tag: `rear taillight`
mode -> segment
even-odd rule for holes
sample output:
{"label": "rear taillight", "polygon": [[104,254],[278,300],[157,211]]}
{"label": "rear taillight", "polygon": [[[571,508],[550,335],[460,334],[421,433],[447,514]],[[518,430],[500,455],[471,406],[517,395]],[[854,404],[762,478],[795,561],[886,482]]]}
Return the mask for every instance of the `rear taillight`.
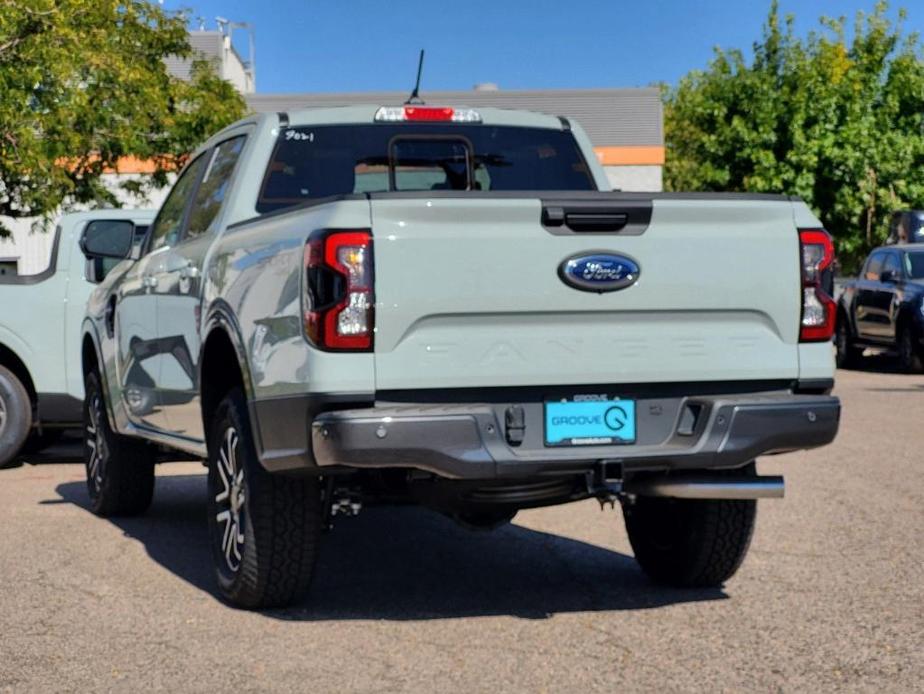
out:
{"label": "rear taillight", "polygon": [[322,349],[350,351],[370,351],[373,345],[374,317],[372,238],[369,231],[332,231],[310,238],[305,249],[305,271],[304,324],[306,335],[313,344]]}
{"label": "rear taillight", "polygon": [[825,230],[808,229],[799,231],[800,239],[802,283],[802,306],[800,332],[800,342],[823,342],[831,339],[835,328],[836,304],[832,297],[833,291],[833,275],[834,249],[831,236]]}

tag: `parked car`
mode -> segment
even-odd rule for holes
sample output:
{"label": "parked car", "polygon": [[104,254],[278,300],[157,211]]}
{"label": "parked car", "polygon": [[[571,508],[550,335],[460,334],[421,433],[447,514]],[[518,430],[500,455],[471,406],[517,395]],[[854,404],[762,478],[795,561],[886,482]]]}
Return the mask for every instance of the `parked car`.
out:
{"label": "parked car", "polygon": [[[0,275],[0,368],[0,467],[11,464],[25,444],[36,450],[51,441],[65,427],[80,427],[82,422],[83,380],[79,349],[86,302],[94,286],[114,264],[116,255],[128,255],[135,234],[144,234],[154,213],[147,211],[102,210],[64,215],[56,228],[49,266],[43,273],[23,276]],[[88,265],[79,247],[83,244],[93,251],[104,249],[115,257],[105,261],[97,257]]]}
{"label": "parked car", "polygon": [[630,539],[641,567],[657,580],[684,586],[718,586],[736,571],[750,543],[758,498],[783,495],[783,478],[757,476],[755,457],[826,445],[838,431],[839,401],[832,396],[834,303],[829,294],[833,244],[804,203],[782,196],[613,193],[582,128],[567,119],[519,111],[410,106],[331,109],[256,116],[224,129],[191,157],[153,223],[140,260],[115,269],[90,298],[82,348],[86,390],[86,459],[91,506],[100,516],[142,513],[153,498],[155,444],[208,460],[208,513],[213,561],[221,595],[234,604],[249,607],[287,604],[307,590],[321,532],[337,516],[356,513],[367,503],[418,502],[472,527],[491,528],[509,521],[518,510],[592,498],[623,505]]}
{"label": "parked car", "polygon": [[903,370],[910,372],[920,371],[922,367],[922,342],[924,335],[924,246],[916,244],[900,244],[874,249],[867,258],[858,279],[846,282],[839,300],[836,337],[837,365],[843,367],[857,365],[865,348],[869,347],[894,351]]}

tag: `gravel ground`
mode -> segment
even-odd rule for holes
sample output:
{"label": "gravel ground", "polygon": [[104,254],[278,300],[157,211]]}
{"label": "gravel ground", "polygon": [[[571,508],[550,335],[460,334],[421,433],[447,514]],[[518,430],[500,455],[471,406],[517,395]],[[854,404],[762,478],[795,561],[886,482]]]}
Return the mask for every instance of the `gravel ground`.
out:
{"label": "gravel ground", "polygon": [[472,534],[437,515],[418,509],[371,509],[343,522],[325,539],[317,581],[307,603],[295,609],[250,614],[227,607],[215,597],[207,550],[203,468],[186,462],[159,469],[155,504],[143,519],[107,521],[89,514],[82,467],[73,463],[77,448],[60,447],[0,477],[0,691],[92,690],[249,691],[634,691],[922,691],[924,668],[924,429],[916,424],[924,394],[924,377],[868,371],[839,373],[837,390],[845,406],[837,443],[825,449],[761,461],[761,472],[787,475],[787,499],[761,502],[754,542],[741,571],[721,590],[681,591],[652,587],[635,566],[619,513],[590,502],[520,513],[513,525],[492,533]]}

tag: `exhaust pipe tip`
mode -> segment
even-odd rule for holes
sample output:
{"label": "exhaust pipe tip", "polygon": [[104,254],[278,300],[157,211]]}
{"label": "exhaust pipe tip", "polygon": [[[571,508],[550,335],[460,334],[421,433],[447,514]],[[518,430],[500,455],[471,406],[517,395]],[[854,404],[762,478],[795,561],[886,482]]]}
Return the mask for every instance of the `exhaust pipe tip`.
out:
{"label": "exhaust pipe tip", "polygon": [[674,475],[657,478],[649,478],[631,482],[624,491],[629,494],[645,496],[687,499],[735,500],[783,498],[785,490],[784,478],[780,476],[725,477],[702,475]]}

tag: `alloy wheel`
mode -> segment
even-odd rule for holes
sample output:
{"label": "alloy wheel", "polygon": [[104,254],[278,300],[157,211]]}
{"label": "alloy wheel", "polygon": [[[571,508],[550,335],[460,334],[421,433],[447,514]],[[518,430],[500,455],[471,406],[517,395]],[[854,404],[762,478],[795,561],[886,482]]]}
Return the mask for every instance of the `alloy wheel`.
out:
{"label": "alloy wheel", "polygon": [[99,492],[102,486],[106,463],[109,456],[108,447],[103,429],[104,421],[104,415],[101,395],[97,392],[92,395],[88,408],[88,417],[85,440],[89,450],[89,454],[87,458],[87,470],[88,480],[94,491]]}
{"label": "alloy wheel", "polygon": [[239,436],[234,427],[228,427],[224,434],[216,463],[217,475],[221,485],[220,491],[214,496],[217,510],[216,519],[220,534],[220,550],[228,570],[233,574],[239,571],[245,540],[246,506],[246,493],[244,481],[244,469],[239,460]]}
{"label": "alloy wheel", "polygon": [[6,404],[4,399],[0,396],[0,435],[1,437],[6,426],[7,417]]}

